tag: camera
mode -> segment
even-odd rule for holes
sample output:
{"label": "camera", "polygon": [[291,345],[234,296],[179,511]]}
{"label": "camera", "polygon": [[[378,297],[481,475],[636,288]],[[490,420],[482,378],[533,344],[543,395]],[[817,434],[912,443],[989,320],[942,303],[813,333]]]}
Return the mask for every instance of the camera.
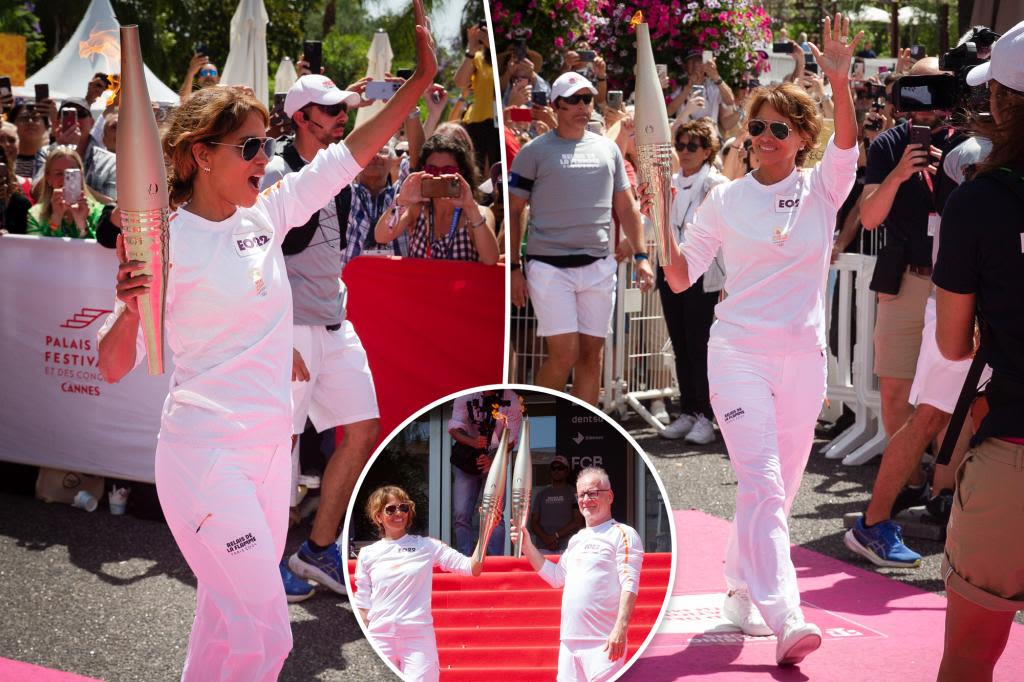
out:
{"label": "camera", "polygon": [[986,26],[974,26],[963,43],[940,56],[939,61],[940,69],[953,72],[949,74],[918,76],[903,76],[893,86],[892,100],[896,111],[905,112],[941,110],[957,112],[962,115],[967,113],[988,114],[988,85],[973,87],[966,83],[967,74],[974,67],[990,59],[991,45],[1001,36]]}

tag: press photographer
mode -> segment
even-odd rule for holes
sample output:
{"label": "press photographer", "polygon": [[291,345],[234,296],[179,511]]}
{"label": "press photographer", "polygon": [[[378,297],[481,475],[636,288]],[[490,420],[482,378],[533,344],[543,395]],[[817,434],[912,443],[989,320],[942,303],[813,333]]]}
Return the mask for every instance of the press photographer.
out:
{"label": "press photographer", "polygon": [[986,390],[988,413],[981,419],[973,446],[957,474],[957,491],[947,534],[943,569],[947,591],[945,649],[938,677],[940,682],[969,679],[991,679],[995,665],[1005,647],[1015,612],[1024,607],[1024,524],[1020,503],[1024,482],[1024,312],[1019,292],[1024,291],[1024,163],[1024,23],[1020,22],[992,46],[991,61],[971,68],[965,82],[974,88],[988,83],[991,122],[981,121],[976,128],[992,142],[992,152],[978,167],[975,176],[952,193],[944,208],[934,280],[937,287],[937,343],[944,357],[960,361],[975,353],[975,316],[981,321],[981,345],[977,352],[991,365],[993,376]]}

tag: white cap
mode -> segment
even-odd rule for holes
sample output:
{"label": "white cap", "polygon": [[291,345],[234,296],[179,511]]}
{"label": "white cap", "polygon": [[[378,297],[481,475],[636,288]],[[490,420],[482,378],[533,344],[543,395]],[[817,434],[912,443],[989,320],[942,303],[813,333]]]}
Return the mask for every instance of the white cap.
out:
{"label": "white cap", "polygon": [[977,86],[993,79],[1006,87],[1019,91],[1024,91],[1024,20],[1005,33],[992,45],[990,60],[971,69],[967,76],[967,83],[972,86]]}
{"label": "white cap", "polygon": [[361,98],[358,93],[339,89],[327,76],[309,74],[301,77],[289,88],[283,107],[285,113],[290,119],[296,111],[311,103],[328,106],[342,102],[351,107],[357,106],[360,102]]}
{"label": "white cap", "polygon": [[572,95],[583,89],[588,89],[592,94],[597,95],[597,89],[591,84],[589,80],[580,74],[572,71],[563,74],[556,79],[552,85],[550,99],[552,103],[559,97],[567,97]]}

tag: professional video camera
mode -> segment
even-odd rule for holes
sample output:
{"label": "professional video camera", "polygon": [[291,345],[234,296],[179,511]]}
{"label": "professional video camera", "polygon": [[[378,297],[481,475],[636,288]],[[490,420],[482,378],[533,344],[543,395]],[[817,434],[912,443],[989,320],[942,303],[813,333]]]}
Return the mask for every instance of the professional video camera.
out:
{"label": "professional video camera", "polygon": [[901,112],[926,111],[945,111],[978,114],[988,113],[988,84],[975,87],[969,86],[966,81],[967,74],[973,67],[990,59],[991,46],[1001,36],[987,27],[975,25],[960,44],[939,58],[940,70],[953,72],[948,74],[933,75],[903,76],[894,85],[892,96],[894,108]]}

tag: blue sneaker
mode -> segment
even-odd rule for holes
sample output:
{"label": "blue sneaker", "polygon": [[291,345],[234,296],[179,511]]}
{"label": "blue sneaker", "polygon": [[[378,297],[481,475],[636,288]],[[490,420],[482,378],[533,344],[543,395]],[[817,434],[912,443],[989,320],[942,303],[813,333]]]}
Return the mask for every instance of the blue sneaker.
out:
{"label": "blue sneaker", "polygon": [[304,601],[314,595],[315,590],[314,586],[296,576],[290,571],[286,565],[282,563],[279,567],[284,585],[287,601],[293,603]]}
{"label": "blue sneaker", "polygon": [[844,535],[844,542],[850,550],[866,558],[877,566],[884,567],[916,567],[920,565],[921,555],[908,548],[903,542],[900,527],[890,520],[883,521],[869,528],[865,527],[863,517],[857,519],[855,525]]}
{"label": "blue sneaker", "polygon": [[344,574],[345,566],[337,544],[333,543],[321,553],[315,553],[311,550],[307,541],[302,544],[297,552],[289,558],[288,567],[297,575],[305,579],[314,581],[341,595],[345,595],[345,590],[342,580]]}

